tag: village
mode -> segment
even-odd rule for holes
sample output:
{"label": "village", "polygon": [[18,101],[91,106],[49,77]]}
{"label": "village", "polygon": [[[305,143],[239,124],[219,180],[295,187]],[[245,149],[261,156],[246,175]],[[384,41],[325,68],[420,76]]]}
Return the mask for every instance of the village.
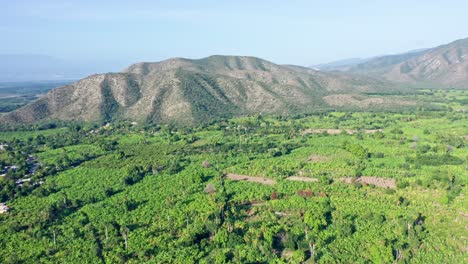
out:
{"label": "village", "polygon": [[[8,176],[14,177],[15,183],[16,186],[21,187],[26,183],[31,183],[31,177],[35,174],[37,170],[41,165],[34,156],[28,154],[22,153],[22,154],[26,155],[26,174],[21,177],[16,176],[18,175],[12,176],[22,169],[19,165],[13,164],[7,164],[9,165],[4,164],[0,164],[0,177],[10,177]],[[0,214],[6,213],[11,209],[5,202],[0,202]],[[1,152],[10,150],[9,145],[4,143],[0,143],[0,150]],[[33,183],[33,185],[39,185],[45,183],[42,181]]]}

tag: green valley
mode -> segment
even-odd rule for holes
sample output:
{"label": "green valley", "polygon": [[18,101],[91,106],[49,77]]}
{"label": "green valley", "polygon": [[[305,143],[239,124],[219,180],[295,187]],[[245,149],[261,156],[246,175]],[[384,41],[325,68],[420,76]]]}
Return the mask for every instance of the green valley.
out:
{"label": "green valley", "polygon": [[64,122],[15,126],[2,124],[0,159],[0,201],[6,210],[0,216],[0,263],[329,263],[463,263],[466,259],[468,135],[467,109],[468,91],[460,90],[425,91],[404,95],[419,104],[413,108],[390,111],[365,109],[358,111],[326,110],[297,115],[249,115],[189,126],[118,121],[109,123]]}

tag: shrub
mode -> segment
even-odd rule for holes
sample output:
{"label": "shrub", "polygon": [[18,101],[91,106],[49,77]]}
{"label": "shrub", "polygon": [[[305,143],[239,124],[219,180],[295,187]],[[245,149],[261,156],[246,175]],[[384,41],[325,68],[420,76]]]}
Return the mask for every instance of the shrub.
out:
{"label": "shrub", "polygon": [[401,180],[397,181],[397,185],[396,183],[398,189],[403,189],[409,186],[409,183],[407,181],[403,180]]}
{"label": "shrub", "polygon": [[350,152],[356,156],[362,159],[367,159],[369,156],[369,152],[365,148],[358,144],[347,141],[346,141],[342,144],[342,148]]}
{"label": "shrub", "polygon": [[377,153],[373,153],[372,152],[371,157],[376,158],[384,158],[385,154],[384,156],[384,153],[380,152],[375,152]]}

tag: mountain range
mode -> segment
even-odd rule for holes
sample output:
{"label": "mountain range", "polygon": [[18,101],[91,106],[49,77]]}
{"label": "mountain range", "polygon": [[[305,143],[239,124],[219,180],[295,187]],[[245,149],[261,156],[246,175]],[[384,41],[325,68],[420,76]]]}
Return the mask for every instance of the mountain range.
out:
{"label": "mountain range", "polygon": [[356,59],[315,66],[316,68],[327,71],[339,71],[362,75],[373,76],[416,88],[447,88],[468,89],[468,37],[443,45],[428,49],[424,49],[416,50],[400,54],[383,56],[365,59]]}
{"label": "mountain range", "polygon": [[390,107],[391,108],[415,105],[415,102],[389,96],[367,96],[367,94],[397,93],[412,88],[468,88],[468,65],[466,60],[468,51],[468,38],[434,48],[397,55],[383,56],[333,67],[326,71],[291,65],[279,65],[259,58],[242,56],[224,56],[216,55],[201,59],[174,58],[159,62],[143,62],[132,65],[122,72],[92,75],[76,82],[53,90],[35,101],[13,112],[8,113],[0,117],[1,122],[34,122],[48,120],[108,121],[117,120],[125,120],[162,123],[172,122],[189,124],[242,115],[270,113],[287,114],[306,113],[317,109],[346,108],[370,109]]}
{"label": "mountain range", "polygon": [[389,64],[408,59],[428,49],[416,49],[418,50],[413,50],[398,54],[390,55],[378,56],[366,58],[354,58],[344,59],[336,61],[320,64],[310,66],[310,68],[325,71],[344,71],[342,72],[348,71],[359,65],[366,65],[366,62],[373,61],[383,61]]}

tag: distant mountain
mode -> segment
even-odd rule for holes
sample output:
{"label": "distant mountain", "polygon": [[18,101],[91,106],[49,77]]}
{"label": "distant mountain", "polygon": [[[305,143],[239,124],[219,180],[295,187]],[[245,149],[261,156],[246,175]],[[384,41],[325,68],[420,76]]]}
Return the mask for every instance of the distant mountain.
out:
{"label": "distant mountain", "polygon": [[468,38],[466,38],[443,45],[434,48],[396,55],[385,56],[377,57],[367,61],[348,68],[347,71],[353,73],[375,76],[379,76],[394,82],[398,82],[420,88],[457,88],[468,89]]}
{"label": "distant mountain", "polygon": [[[416,49],[403,53],[399,54],[379,56],[366,58],[353,58],[340,60],[327,63],[310,66],[311,68],[326,71],[345,71],[354,70],[360,66],[367,67],[373,69],[372,66],[376,66],[375,64],[381,67],[386,65],[393,64],[412,57],[417,55],[424,51],[429,49]],[[366,64],[370,61],[370,65]]]}
{"label": "distant mountain", "polygon": [[[368,92],[388,91],[391,86],[389,82],[362,76],[356,76],[340,73],[326,73],[299,66],[282,66],[254,57],[230,56],[212,56],[197,60],[176,58],[154,63],[136,63],[123,72],[93,75],[79,81],[51,91],[36,101],[2,117],[0,121],[17,122],[32,122],[50,119],[95,121],[110,120],[132,120],[146,122],[164,122],[195,123],[207,121],[222,117],[231,117],[245,114],[274,113],[288,114],[293,113],[301,113],[317,109],[329,108],[343,105],[343,100],[349,100],[350,106],[361,107],[372,106],[373,102],[360,106],[360,101],[353,94]],[[375,104],[386,105],[384,101],[379,101]],[[337,94],[347,96],[330,97]]]}
{"label": "distant mountain", "polygon": [[310,68],[319,70],[328,71],[345,71],[352,67],[353,66],[358,64],[363,63],[371,59],[372,58],[351,58],[349,59],[345,59],[331,62],[327,63],[319,64],[310,66]]}
{"label": "distant mountain", "polygon": [[425,53],[428,50],[419,50],[421,51],[408,52],[400,54],[388,55],[371,58],[365,61],[351,66],[347,70],[355,72],[361,72],[365,73],[374,72],[381,72],[407,60],[411,59]]}

